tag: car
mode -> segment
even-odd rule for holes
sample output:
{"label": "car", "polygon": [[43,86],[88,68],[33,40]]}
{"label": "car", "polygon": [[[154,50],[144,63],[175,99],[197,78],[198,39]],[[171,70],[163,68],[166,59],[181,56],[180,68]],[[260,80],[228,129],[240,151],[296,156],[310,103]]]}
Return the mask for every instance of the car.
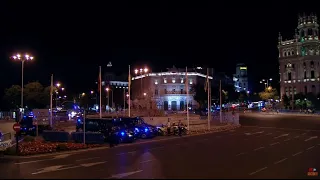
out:
{"label": "car", "polygon": [[155,137],[157,134],[157,128],[144,122],[142,118],[136,117],[133,118],[129,117],[120,117],[119,116],[118,121],[123,123],[127,128],[133,128],[134,130],[134,136],[137,138],[143,138],[141,139],[151,138]]}

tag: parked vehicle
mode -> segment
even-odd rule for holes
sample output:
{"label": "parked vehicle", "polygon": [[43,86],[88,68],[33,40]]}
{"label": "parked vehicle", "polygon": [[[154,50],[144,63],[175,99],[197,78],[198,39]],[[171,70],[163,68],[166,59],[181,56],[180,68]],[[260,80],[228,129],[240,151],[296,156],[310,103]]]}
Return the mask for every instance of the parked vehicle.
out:
{"label": "parked vehicle", "polygon": [[143,138],[141,139],[151,138],[155,137],[157,134],[157,128],[154,126],[148,124],[144,122],[142,118],[136,117],[132,118],[126,117],[122,117],[118,118],[118,121],[121,122],[126,125],[126,127],[131,129],[132,127],[134,130],[134,134],[136,138]]}

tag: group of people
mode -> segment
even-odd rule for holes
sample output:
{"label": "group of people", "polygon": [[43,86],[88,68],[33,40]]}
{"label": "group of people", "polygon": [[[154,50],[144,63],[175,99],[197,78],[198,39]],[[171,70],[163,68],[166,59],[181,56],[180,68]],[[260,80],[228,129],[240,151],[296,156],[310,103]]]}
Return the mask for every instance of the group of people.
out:
{"label": "group of people", "polygon": [[[170,136],[171,135],[171,131],[172,127],[176,126],[175,125],[175,123],[171,124],[170,120],[168,120],[166,127],[167,125],[167,135]],[[178,135],[181,136],[182,136],[182,133],[184,125],[182,124],[181,120],[179,120],[178,125]]]}

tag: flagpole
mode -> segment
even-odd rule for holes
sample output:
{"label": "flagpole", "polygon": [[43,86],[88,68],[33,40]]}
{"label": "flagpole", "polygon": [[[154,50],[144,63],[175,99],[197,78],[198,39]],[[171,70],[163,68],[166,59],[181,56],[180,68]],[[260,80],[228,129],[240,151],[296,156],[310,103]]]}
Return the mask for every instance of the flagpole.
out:
{"label": "flagpole", "polygon": [[206,87],[208,98],[207,96],[208,100],[207,98],[208,102],[207,101],[208,108],[207,106],[208,112],[208,123],[207,121],[208,125],[208,130],[210,130],[210,95],[209,91],[210,93],[209,80],[209,76],[208,78],[209,74],[209,68],[207,68],[206,84],[207,89]]}
{"label": "flagpole", "polygon": [[188,83],[189,85],[188,80],[188,72],[187,74],[188,71],[186,66],[186,83],[185,81],[186,85],[186,89],[187,95],[186,99],[187,109],[187,122],[188,130],[190,130],[189,114],[189,90]]}
{"label": "flagpole", "polygon": [[220,123],[222,123],[222,94],[221,83],[221,79],[220,82],[220,89],[219,87],[220,91]]}
{"label": "flagpole", "polygon": [[99,115],[100,113],[100,118],[102,118],[102,83],[101,70],[101,66],[99,66],[99,97],[100,95],[99,99],[100,103],[100,107],[99,108],[100,112]]}
{"label": "flagpole", "polygon": [[50,127],[52,127],[53,123],[53,98],[52,100],[53,96],[53,73],[51,76],[50,94],[50,123],[49,121]]}
{"label": "flagpole", "polygon": [[129,93],[128,102],[128,116],[131,117],[131,75],[130,66],[129,64],[128,79],[128,95]]}

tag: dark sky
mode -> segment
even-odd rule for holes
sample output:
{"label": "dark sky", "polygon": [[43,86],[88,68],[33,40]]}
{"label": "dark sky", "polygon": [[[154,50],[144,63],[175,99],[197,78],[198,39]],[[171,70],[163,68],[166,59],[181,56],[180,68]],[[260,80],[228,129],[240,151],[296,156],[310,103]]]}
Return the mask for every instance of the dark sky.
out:
{"label": "dark sky", "polygon": [[21,65],[17,62],[13,62],[8,57],[15,52],[29,52],[36,57],[34,61],[25,65],[25,81],[39,80],[42,84],[49,85],[51,72],[55,75],[55,80],[62,82],[67,89],[80,92],[85,91],[95,87],[94,82],[98,75],[98,65],[102,66],[104,71],[109,60],[119,70],[127,71],[129,63],[134,67],[141,65],[147,65],[155,71],[173,66],[182,67],[196,65],[209,65],[220,71],[230,74],[234,73],[236,62],[242,62],[248,65],[251,84],[257,83],[261,78],[278,78],[277,47],[278,32],[282,31],[284,37],[291,37],[297,24],[297,17],[299,12],[309,11],[277,4],[234,4],[230,2],[223,4],[218,4],[213,1],[206,1],[194,4],[183,4],[187,1],[145,1],[141,2],[121,1],[117,4],[106,3],[96,4],[89,1],[85,3],[68,3],[64,1],[54,4],[47,2],[41,3],[41,1],[9,4],[4,1],[0,6],[1,13],[0,48],[0,66],[1,90],[13,84],[21,84]]}

